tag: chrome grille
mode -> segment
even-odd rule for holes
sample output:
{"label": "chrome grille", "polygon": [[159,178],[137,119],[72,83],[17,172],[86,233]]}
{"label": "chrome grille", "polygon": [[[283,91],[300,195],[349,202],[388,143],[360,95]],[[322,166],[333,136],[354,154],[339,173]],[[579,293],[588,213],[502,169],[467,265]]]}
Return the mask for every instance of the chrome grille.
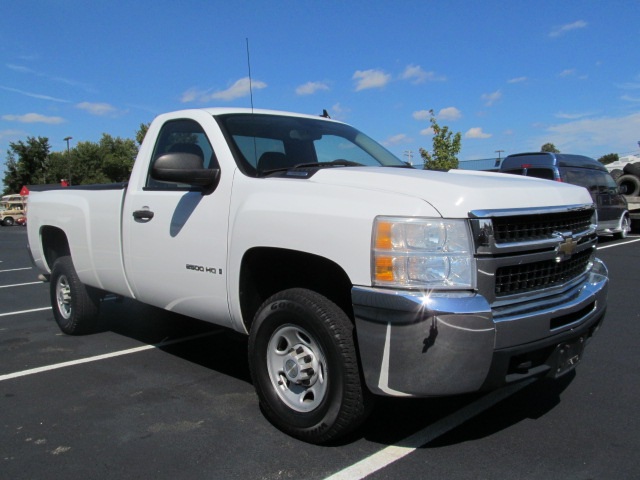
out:
{"label": "chrome grille", "polygon": [[495,293],[496,297],[523,293],[563,284],[572,280],[586,271],[592,251],[592,249],[587,249],[574,255],[568,260],[558,263],[553,259],[520,265],[513,265],[501,267],[496,270],[495,283]]}
{"label": "chrome grille", "polygon": [[574,234],[586,231],[590,228],[593,211],[592,209],[577,211],[548,213],[541,215],[525,215],[497,217],[492,218],[494,239],[496,244],[503,244],[553,238],[553,232],[570,232]]}

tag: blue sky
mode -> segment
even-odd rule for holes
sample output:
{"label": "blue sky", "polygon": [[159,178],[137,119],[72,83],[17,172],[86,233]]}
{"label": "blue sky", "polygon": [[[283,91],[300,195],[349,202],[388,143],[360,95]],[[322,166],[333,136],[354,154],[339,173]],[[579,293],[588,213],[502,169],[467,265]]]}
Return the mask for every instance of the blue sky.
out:
{"label": "blue sky", "polygon": [[640,154],[640,2],[636,1],[398,1],[179,1],[4,0],[0,22],[0,161],[3,169],[9,142],[36,136],[48,136],[53,152],[66,149],[65,137],[72,136],[71,147],[78,141],[98,141],[103,132],[133,139],[140,124],[165,111],[206,106],[250,106],[246,38],[249,42],[254,107],[318,114],[325,108],[331,116],[357,127],[406,160],[410,150],[416,163],[419,147],[432,148],[427,111],[433,109],[440,124],[462,134],[460,161],[485,158],[538,149],[550,141],[562,151],[598,157],[607,153]]}

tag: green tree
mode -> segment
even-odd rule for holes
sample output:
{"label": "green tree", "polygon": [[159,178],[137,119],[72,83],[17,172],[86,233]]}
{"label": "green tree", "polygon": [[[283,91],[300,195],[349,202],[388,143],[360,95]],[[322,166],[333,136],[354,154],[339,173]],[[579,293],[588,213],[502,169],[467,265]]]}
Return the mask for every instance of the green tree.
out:
{"label": "green tree", "polygon": [[62,152],[51,152],[48,159],[45,175],[41,184],[54,184],[59,183],[64,179],[69,180],[71,165],[69,160],[73,157],[65,150]]}
{"label": "green tree", "polygon": [[75,185],[104,183],[108,183],[108,178],[102,173],[102,157],[99,144],[90,141],[78,142],[76,146],[71,150],[70,154],[69,163],[71,168],[70,179],[70,184]]}
{"label": "green tree", "polygon": [[560,152],[553,143],[547,143],[541,146],[541,152],[557,153],[561,153]]}
{"label": "green tree", "polygon": [[50,147],[48,138],[44,137],[27,137],[26,141],[10,142],[5,167],[4,185],[5,185],[4,193],[18,193],[23,186],[42,183],[46,175],[47,164],[49,159]]}
{"label": "green tree", "polygon": [[92,142],[79,142],[70,153],[69,164],[71,168],[71,184],[89,184],[119,182],[126,181],[129,177],[138,149],[134,140],[117,137],[104,133],[98,143]]}
{"label": "green tree", "polygon": [[619,160],[619,155],[616,153],[610,153],[599,158],[598,161],[604,165],[615,162]]}
{"label": "green tree", "polygon": [[107,134],[104,134],[99,144],[102,158],[102,170],[105,176],[112,182],[120,182],[128,180],[136,157],[138,152],[138,148],[133,140],[129,139],[123,139],[119,137],[114,138]]}
{"label": "green tree", "polygon": [[136,134],[136,141],[140,147],[145,137],[147,132],[150,125],[150,123],[141,123],[139,128]]}
{"label": "green tree", "polygon": [[429,110],[431,128],[434,132],[433,141],[433,151],[429,152],[421,147],[419,150],[424,162],[424,169],[435,170],[446,170],[458,168],[459,162],[457,156],[461,148],[461,132],[454,133],[446,126],[440,126],[437,122],[433,110]]}

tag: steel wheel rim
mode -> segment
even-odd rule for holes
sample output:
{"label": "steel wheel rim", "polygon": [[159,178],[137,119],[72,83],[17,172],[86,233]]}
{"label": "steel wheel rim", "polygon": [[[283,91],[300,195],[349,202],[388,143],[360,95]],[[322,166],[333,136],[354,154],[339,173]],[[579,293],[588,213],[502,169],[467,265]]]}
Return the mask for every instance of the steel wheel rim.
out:
{"label": "steel wheel rim", "polygon": [[67,321],[71,316],[71,291],[70,287],[69,282],[66,276],[62,275],[57,280],[55,289],[56,299],[58,310],[61,316]]}
{"label": "steel wheel rim", "polygon": [[269,379],[274,389],[282,401],[290,408],[298,412],[310,412],[321,404],[327,393],[326,360],[323,351],[315,339],[306,330],[294,325],[288,324],[280,327],[272,334],[267,347],[267,363]]}
{"label": "steel wheel rim", "polygon": [[631,228],[630,221],[626,216],[623,220],[622,231],[623,234],[626,238],[626,235],[630,232]]}

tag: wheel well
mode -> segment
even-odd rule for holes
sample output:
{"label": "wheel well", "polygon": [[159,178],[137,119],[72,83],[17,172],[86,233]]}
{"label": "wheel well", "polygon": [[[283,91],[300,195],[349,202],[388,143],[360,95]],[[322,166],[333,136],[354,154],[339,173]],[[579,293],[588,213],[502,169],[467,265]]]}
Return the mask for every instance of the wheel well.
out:
{"label": "wheel well", "polygon": [[55,260],[61,256],[70,255],[70,250],[68,240],[65,233],[61,229],[54,227],[42,227],[40,235],[41,236],[42,248],[46,262],[51,270],[55,261]]}
{"label": "wheel well", "polygon": [[337,304],[349,317],[353,319],[353,313],[351,301],[351,293],[352,283],[344,270],[334,262],[323,257],[303,252],[272,248],[260,247],[248,251],[243,258],[240,275],[240,298],[242,315],[245,327],[249,330],[255,314],[262,303],[273,294],[286,289],[295,287],[308,289],[319,293]]}

